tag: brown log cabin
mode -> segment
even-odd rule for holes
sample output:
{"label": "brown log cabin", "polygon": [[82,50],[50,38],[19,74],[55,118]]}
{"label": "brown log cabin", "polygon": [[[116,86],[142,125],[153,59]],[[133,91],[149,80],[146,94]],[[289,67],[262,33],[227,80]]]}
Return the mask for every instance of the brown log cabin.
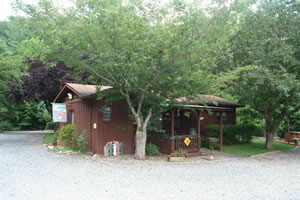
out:
{"label": "brown log cabin", "polygon": [[[88,135],[88,150],[94,154],[104,154],[104,147],[107,142],[114,141],[118,141],[124,143],[124,154],[133,154],[135,149],[134,139],[135,133],[134,124],[129,116],[129,110],[127,104],[124,100],[114,103],[108,107],[102,108],[104,105],[104,100],[99,101],[96,96],[97,88],[95,85],[84,85],[71,83],[66,83],[52,103],[62,103],[66,104],[67,112],[67,123],[59,123],[59,128],[67,124],[76,124],[78,134],[84,132]],[[204,95],[199,95],[201,100],[188,100],[184,98],[179,98],[178,103],[171,109],[161,114],[161,122],[159,125],[164,133],[149,133],[146,142],[156,144],[159,148],[161,153],[169,154],[180,148],[186,149],[190,152],[199,152],[201,144],[201,135],[205,135],[205,126],[211,124],[220,124],[220,149],[222,152],[222,124],[236,124],[236,108],[241,106],[241,105],[216,96]],[[112,87],[107,86],[98,87],[98,91],[103,91]],[[187,146],[183,141],[188,137],[192,142]]]}

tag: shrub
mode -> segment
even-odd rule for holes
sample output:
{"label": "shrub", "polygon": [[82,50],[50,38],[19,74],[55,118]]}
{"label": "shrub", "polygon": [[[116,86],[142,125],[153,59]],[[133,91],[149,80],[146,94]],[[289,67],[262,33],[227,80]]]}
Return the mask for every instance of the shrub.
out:
{"label": "shrub", "polygon": [[46,135],[44,138],[44,143],[47,144],[57,145],[58,132],[54,132],[56,133],[51,133]]}
{"label": "shrub", "polygon": [[161,152],[159,152],[159,148],[154,144],[148,143],[150,144],[146,144],[146,155],[148,156],[152,156],[157,155]]}
{"label": "shrub", "polygon": [[80,153],[86,152],[86,147],[88,143],[87,140],[87,136],[85,132],[79,135],[77,135],[77,140],[76,138],[77,142],[77,148],[76,150]]}
{"label": "shrub", "polygon": [[12,126],[11,123],[10,123],[7,121],[0,121],[0,133],[7,130],[12,130]]}
{"label": "shrub", "polygon": [[57,126],[57,123],[53,122],[47,122],[45,128],[45,130],[56,130]]}
{"label": "shrub", "polygon": [[201,136],[201,147],[204,147],[209,148],[209,144],[207,140],[207,137],[203,136]]}
{"label": "shrub", "polygon": [[86,134],[84,133],[78,135],[76,130],[76,126],[72,124],[68,124],[70,125],[63,126],[59,131],[59,135],[58,135],[62,145],[66,147],[70,147],[72,149],[81,153],[86,151],[87,140],[86,139]]}
{"label": "shrub", "polygon": [[[224,125],[223,128],[223,144],[227,145],[238,144],[249,143],[251,140],[253,135],[261,134],[259,133],[263,131],[262,130],[254,125]],[[206,136],[209,137],[215,137],[219,138],[219,125],[209,125],[207,126],[206,127]]]}
{"label": "shrub", "polygon": [[219,143],[215,142],[210,142],[208,145],[209,150],[210,149],[213,149],[218,150],[219,148]]}
{"label": "shrub", "polygon": [[294,141],[295,145],[298,145],[299,141],[299,138],[293,138],[292,141]]}
{"label": "shrub", "polygon": [[76,136],[77,134],[76,130],[76,126],[72,124],[68,124],[70,125],[63,126],[59,131],[59,138],[62,145],[66,147],[71,147],[69,148],[75,149],[77,146]]}

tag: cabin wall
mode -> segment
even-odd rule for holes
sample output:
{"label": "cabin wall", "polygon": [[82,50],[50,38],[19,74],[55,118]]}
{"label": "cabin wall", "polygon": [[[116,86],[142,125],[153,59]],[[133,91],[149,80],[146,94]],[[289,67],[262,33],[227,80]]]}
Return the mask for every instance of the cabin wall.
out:
{"label": "cabin wall", "polygon": [[[128,107],[125,101],[117,102],[111,105],[112,109],[112,120],[107,122],[103,120],[103,115],[100,110],[104,103],[103,101],[98,101],[95,99],[75,99],[73,100],[67,100],[63,102],[67,104],[67,115],[69,115],[69,111],[72,110],[74,111],[75,124],[77,128],[77,132],[80,133],[85,132],[88,137],[88,148],[92,153],[104,155],[104,146],[107,142],[114,141],[118,141],[124,143],[124,154],[134,154],[134,132],[133,123],[127,114],[129,114]],[[59,127],[69,124],[67,123],[59,123]]]}
{"label": "cabin wall", "polygon": [[[91,152],[103,155],[104,153],[104,147],[107,142],[114,141],[118,141],[124,143],[124,154],[134,154],[134,137],[133,124],[131,120],[128,115],[128,109],[127,104],[123,101],[117,102],[111,105],[112,111],[112,117],[111,121],[103,121],[103,114],[100,110],[104,103],[103,101],[99,101],[93,100],[91,103],[91,129],[92,127],[91,134]],[[94,123],[96,124],[96,128],[94,130]]]}
{"label": "cabin wall", "polygon": [[[74,124],[76,125],[77,131],[80,134],[84,133],[87,135],[89,143],[90,141],[90,116],[91,106],[86,102],[78,98],[74,98],[76,99],[68,100],[66,100],[62,103],[65,103],[67,106],[67,116],[68,122],[64,123],[59,123],[59,128],[68,124],[69,124],[70,120],[70,111],[71,109],[74,113]],[[90,150],[90,145],[88,145],[88,149]]]}

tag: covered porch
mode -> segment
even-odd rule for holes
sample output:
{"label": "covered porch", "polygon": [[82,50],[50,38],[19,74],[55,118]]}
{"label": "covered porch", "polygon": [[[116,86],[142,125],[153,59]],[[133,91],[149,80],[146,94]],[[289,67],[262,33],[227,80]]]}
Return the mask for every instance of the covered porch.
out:
{"label": "covered porch", "polygon": [[195,153],[200,152],[201,142],[201,135],[204,130],[204,126],[211,121],[214,121],[214,124],[218,123],[220,126],[219,145],[220,151],[223,151],[223,119],[229,111],[236,111],[232,108],[222,107],[209,106],[193,105],[185,105],[183,106],[179,105],[175,108],[173,108],[166,112],[162,113],[161,124],[161,129],[165,131],[162,133],[153,133],[149,134],[147,139],[147,143],[151,143],[158,146],[161,153],[170,154],[175,151],[179,149],[184,149],[191,153]]}

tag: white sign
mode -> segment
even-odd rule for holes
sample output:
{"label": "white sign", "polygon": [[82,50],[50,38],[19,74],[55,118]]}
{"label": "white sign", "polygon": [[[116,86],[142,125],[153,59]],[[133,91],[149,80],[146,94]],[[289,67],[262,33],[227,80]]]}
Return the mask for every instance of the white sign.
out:
{"label": "white sign", "polygon": [[53,103],[52,106],[53,122],[67,122],[67,113],[66,104],[57,103]]}

